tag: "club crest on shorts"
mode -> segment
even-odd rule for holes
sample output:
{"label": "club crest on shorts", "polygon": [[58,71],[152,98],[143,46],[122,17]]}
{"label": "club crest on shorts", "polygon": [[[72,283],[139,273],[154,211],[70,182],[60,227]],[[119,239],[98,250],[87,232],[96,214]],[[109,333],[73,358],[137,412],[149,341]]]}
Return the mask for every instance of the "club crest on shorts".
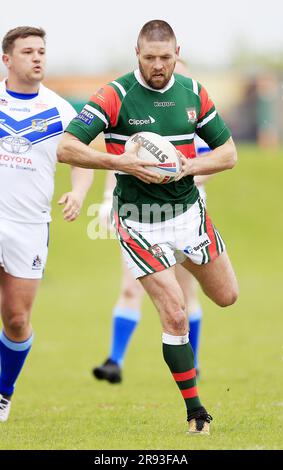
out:
{"label": "club crest on shorts", "polygon": [[188,116],[188,122],[192,123],[192,124],[196,123],[197,119],[197,113],[196,108],[192,107],[190,108],[186,108],[187,118]]}
{"label": "club crest on shorts", "polygon": [[33,270],[41,269],[42,267],[42,261],[39,255],[36,255],[33,260],[32,267]]}
{"label": "club crest on shorts", "polygon": [[165,255],[164,254],[164,253],[161,247],[157,244],[153,245],[149,248],[149,250],[154,257],[159,258]]}

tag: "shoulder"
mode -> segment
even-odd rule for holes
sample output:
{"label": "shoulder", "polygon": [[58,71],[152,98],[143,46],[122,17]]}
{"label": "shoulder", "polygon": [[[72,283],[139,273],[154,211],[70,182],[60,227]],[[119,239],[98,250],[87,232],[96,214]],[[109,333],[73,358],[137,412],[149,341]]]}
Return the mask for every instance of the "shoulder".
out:
{"label": "shoulder", "polygon": [[201,95],[206,91],[202,84],[195,79],[191,77],[187,77],[179,74],[174,74],[176,83],[180,86],[193,93],[201,98]]}
{"label": "shoulder", "polygon": [[121,104],[127,94],[136,82],[136,80],[133,73],[129,73],[125,75],[115,79],[99,88],[89,100],[95,103],[103,109],[108,109],[108,106],[112,104],[116,106],[119,102]]}
{"label": "shoulder", "polygon": [[39,97],[44,100],[46,100],[47,105],[53,105],[59,108],[59,112],[72,117],[76,115],[77,114],[75,110],[71,104],[65,99],[52,90],[48,88],[41,84]]}
{"label": "shoulder", "polygon": [[124,98],[126,95],[132,88],[137,82],[136,78],[135,77],[134,72],[130,72],[108,83],[108,86],[112,87],[116,92]]}
{"label": "shoulder", "polygon": [[191,77],[189,77],[174,73],[175,80],[176,84],[196,94],[198,94],[200,85],[196,80]]}

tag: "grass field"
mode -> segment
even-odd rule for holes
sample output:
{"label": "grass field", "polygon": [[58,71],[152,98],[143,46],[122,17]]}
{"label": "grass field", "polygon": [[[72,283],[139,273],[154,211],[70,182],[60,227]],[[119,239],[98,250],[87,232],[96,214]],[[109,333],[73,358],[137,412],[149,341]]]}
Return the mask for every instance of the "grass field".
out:
{"label": "grass field", "polygon": [[[260,151],[254,147],[239,147],[239,164],[233,171],[218,175],[208,186],[208,205],[210,214],[225,240],[239,279],[241,292],[239,300],[232,308],[220,309],[202,295],[202,300],[205,313],[201,353],[202,376],[198,386],[202,400],[214,418],[211,436],[188,436],[185,410],[181,396],[162,358],[160,328],[157,315],[147,298],[144,303],[142,320],[131,345],[125,365],[123,385],[113,385],[95,381],[90,372],[94,364],[100,363],[107,355],[110,336],[111,310],[118,294],[120,273],[119,253],[116,241],[102,240],[93,241],[87,237],[86,230],[91,218],[86,215],[88,204],[101,201],[104,172],[97,172],[94,185],[80,220],[69,225],[62,221],[60,210],[54,205],[50,251],[46,275],[34,308],[33,325],[36,335],[34,346],[17,385],[10,420],[0,425],[0,448],[5,449],[269,449],[283,448],[282,425],[283,406],[282,385],[282,273],[283,259],[281,247],[283,233],[282,198],[283,152]],[[67,169],[62,165],[58,167],[55,201],[69,186]]]}

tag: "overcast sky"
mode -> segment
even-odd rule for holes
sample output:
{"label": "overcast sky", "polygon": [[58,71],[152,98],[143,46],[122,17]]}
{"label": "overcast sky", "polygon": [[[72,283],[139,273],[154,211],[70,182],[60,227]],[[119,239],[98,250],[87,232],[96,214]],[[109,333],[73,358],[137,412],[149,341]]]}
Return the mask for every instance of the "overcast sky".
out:
{"label": "overcast sky", "polygon": [[[111,69],[116,69],[120,63],[123,68],[135,64],[134,47],[137,35],[143,24],[150,19],[163,19],[169,22],[175,31],[182,56],[194,62],[208,65],[217,64],[223,65],[227,64],[232,53],[239,44],[247,44],[248,48],[260,52],[275,53],[283,50],[283,0],[237,0],[233,2],[228,0],[108,0],[104,1],[88,0],[62,0],[43,2],[36,0],[13,0],[10,8],[5,8],[5,15],[1,15],[0,26],[1,37],[11,28],[21,25],[41,26],[47,31],[48,37],[47,48],[49,73],[102,73]],[[2,65],[1,72],[5,71]]]}

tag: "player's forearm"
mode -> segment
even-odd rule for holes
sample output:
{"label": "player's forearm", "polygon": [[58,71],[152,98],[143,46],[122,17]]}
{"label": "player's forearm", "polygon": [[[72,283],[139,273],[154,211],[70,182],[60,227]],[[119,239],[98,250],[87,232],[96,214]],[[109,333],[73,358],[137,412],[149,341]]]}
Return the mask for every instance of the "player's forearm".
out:
{"label": "player's forearm", "polygon": [[201,157],[191,160],[191,173],[193,176],[200,175],[209,175],[229,169],[232,169],[235,165],[237,161],[237,152],[234,144],[232,139],[230,138],[226,143],[210,152],[207,156]]}
{"label": "player's forearm", "polygon": [[76,192],[78,194],[84,199],[93,182],[93,173],[94,173],[92,169],[89,169],[74,167],[71,168],[71,173],[72,191]]}
{"label": "player's forearm", "polygon": [[61,140],[58,146],[57,151],[57,157],[59,162],[69,164],[75,167],[90,169],[115,169],[116,156],[102,152],[99,152],[81,142],[77,139],[73,139],[65,134]]}
{"label": "player's forearm", "polygon": [[107,173],[105,182],[104,195],[103,194],[104,200],[112,199],[114,189],[116,184],[116,180],[114,172],[109,170]]}

